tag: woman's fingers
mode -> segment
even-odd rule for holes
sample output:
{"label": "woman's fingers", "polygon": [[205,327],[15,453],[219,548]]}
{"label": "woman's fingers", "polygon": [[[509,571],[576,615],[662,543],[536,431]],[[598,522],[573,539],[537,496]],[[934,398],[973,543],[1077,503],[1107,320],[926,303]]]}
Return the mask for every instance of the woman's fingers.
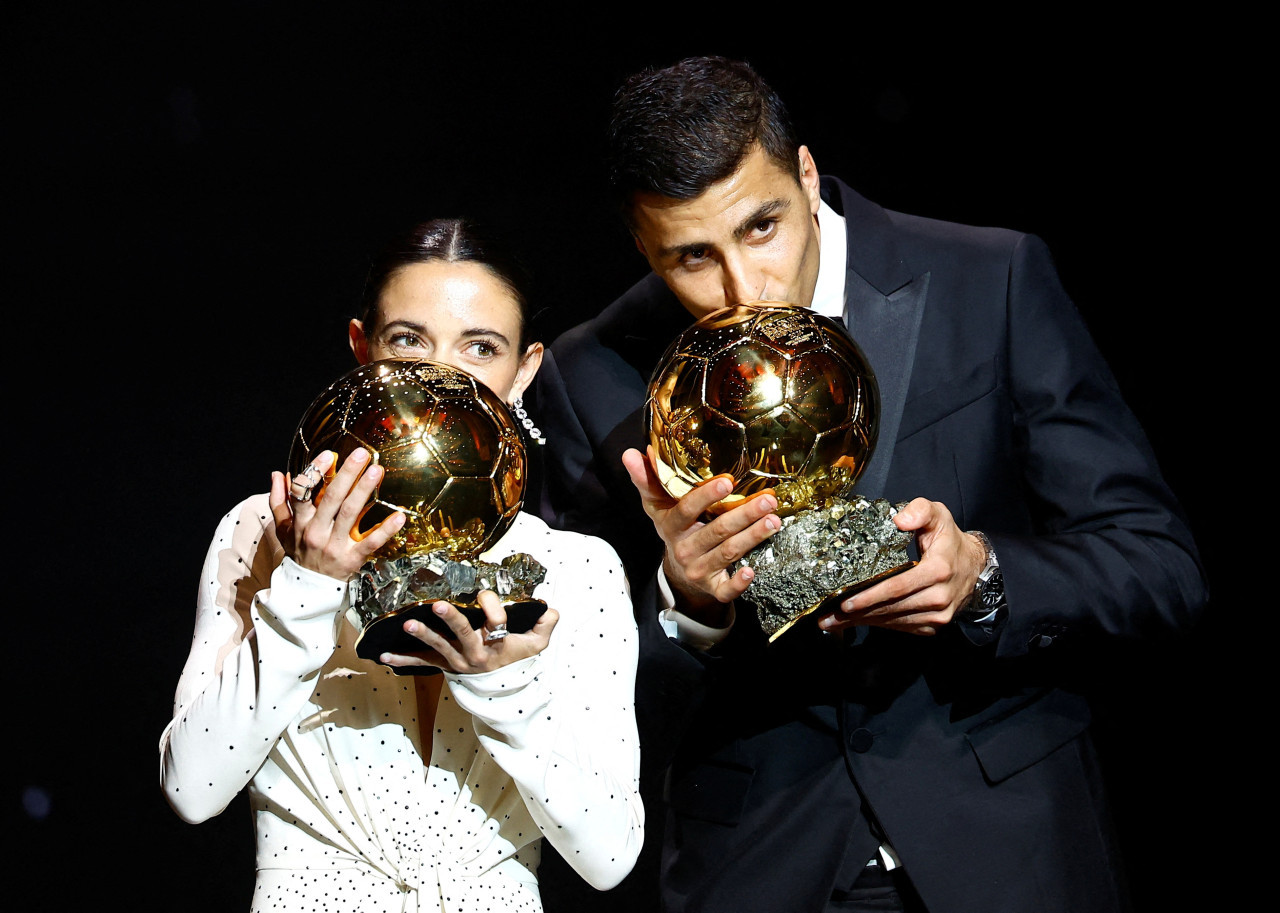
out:
{"label": "woman's fingers", "polygon": [[269,495],[269,504],[277,529],[277,533],[291,524],[293,515],[288,503],[287,488],[287,483],[284,473],[274,470],[271,474],[271,483]]}
{"label": "woman's fingers", "polygon": [[[458,672],[472,671],[468,662],[459,651],[456,638],[475,634],[468,619],[458,608],[444,600],[433,603],[432,612],[444,621],[445,625],[453,634],[455,639],[450,639],[425,623],[417,620],[408,620],[403,623],[403,630],[421,642],[428,650],[422,653],[401,655],[384,654],[381,661],[387,662],[386,656],[396,660],[387,663],[391,665],[427,664]],[[418,658],[418,663],[407,663],[402,660],[410,656]]]}
{"label": "woman's fingers", "polygon": [[471,619],[457,607],[445,601],[436,602],[432,608],[433,613],[444,622],[450,637],[419,621],[411,620],[404,622],[403,629],[422,643],[426,649],[420,654],[382,654],[379,661],[391,666],[434,665],[451,672],[465,674],[491,671],[545,650],[559,615],[550,607],[527,633],[506,634],[507,616],[506,609],[498,596],[490,591],[482,591],[477,600],[484,615],[484,626],[473,629]]}
{"label": "woman's fingers", "polygon": [[483,639],[487,644],[507,637],[507,614],[505,608],[496,594],[488,589],[479,593],[478,602],[484,614],[485,622],[483,627],[478,633],[483,635]]}
{"label": "woman's fingers", "polygon": [[[370,461],[369,452],[363,448],[357,448],[343,462],[340,468],[324,486],[315,499],[317,517],[321,522],[330,523],[335,522],[340,510],[344,507],[346,500]],[[325,451],[321,456],[330,455],[332,451]]]}
{"label": "woman's fingers", "polygon": [[289,495],[277,512],[276,502],[272,501],[273,517],[288,520],[290,526],[281,543],[292,558],[302,566],[344,580],[357,570],[404,526],[406,519],[402,512],[393,513],[367,534],[361,534],[359,523],[383,478],[384,469],[372,461],[368,449],[356,448],[334,472],[337,453],[325,450],[299,475],[327,479],[319,493],[301,502],[293,494],[286,477],[272,484],[278,500],[280,490],[290,489]]}
{"label": "woman's fingers", "polygon": [[529,633],[542,639],[544,642],[549,641],[551,634],[559,619],[559,614],[555,609],[548,607],[530,629]]}
{"label": "woman's fingers", "polygon": [[362,534],[357,541],[361,552],[367,557],[372,555],[390,541],[394,535],[402,529],[408,519],[402,511],[398,511],[383,519],[377,526]]}
{"label": "woman's fingers", "polygon": [[323,451],[295,476],[285,476],[285,483],[291,507],[295,510],[302,505],[311,505],[319,499],[327,477],[332,474],[332,467],[337,455],[331,451]]}
{"label": "woman's fingers", "polygon": [[[367,466],[351,486],[348,493],[343,497],[337,511],[334,522],[335,533],[344,532],[357,541],[364,537],[359,533],[359,522],[383,477],[384,469],[380,465],[373,464]],[[345,464],[339,477],[348,469]]]}
{"label": "woman's fingers", "polygon": [[441,669],[446,669],[450,668],[440,655],[434,651],[425,651],[421,653],[402,654],[392,653],[382,653],[378,659],[379,663],[397,668],[420,667],[430,666]]}

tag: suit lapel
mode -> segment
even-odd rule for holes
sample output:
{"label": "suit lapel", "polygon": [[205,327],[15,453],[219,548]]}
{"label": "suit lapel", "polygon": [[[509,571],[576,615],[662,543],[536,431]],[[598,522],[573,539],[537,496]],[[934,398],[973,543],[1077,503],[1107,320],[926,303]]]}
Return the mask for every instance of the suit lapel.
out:
{"label": "suit lapel", "polygon": [[846,323],[851,336],[863,351],[875,375],[881,404],[876,448],[856,487],[859,494],[871,498],[880,497],[885,489],[909,385],[929,283],[929,273],[914,277],[911,267],[900,254],[894,241],[893,227],[885,211],[853,192],[839,181],[824,179],[824,197],[845,216],[848,252],[846,279]]}
{"label": "suit lapel", "polygon": [[847,313],[850,334],[861,348],[875,375],[879,391],[880,413],[877,443],[870,461],[856,486],[859,494],[871,498],[879,498],[884,490],[891,464],[900,421],[910,379],[929,281],[927,273],[890,295],[882,295],[853,271],[847,277]]}

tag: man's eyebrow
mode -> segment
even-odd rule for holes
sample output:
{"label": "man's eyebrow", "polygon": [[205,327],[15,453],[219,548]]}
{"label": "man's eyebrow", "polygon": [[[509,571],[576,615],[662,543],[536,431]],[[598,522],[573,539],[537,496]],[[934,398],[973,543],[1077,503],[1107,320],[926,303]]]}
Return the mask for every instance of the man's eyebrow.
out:
{"label": "man's eyebrow", "polygon": [[782,213],[790,208],[790,201],[784,198],[775,198],[775,199],[763,202],[758,208],[741,222],[734,232],[735,238],[740,240],[748,234],[755,226],[759,222]]}
{"label": "man's eyebrow", "polygon": [[[735,239],[740,240],[746,236],[758,222],[782,213],[790,208],[791,202],[784,198],[776,198],[762,203],[733,230]],[[660,248],[659,255],[662,259],[674,256],[681,257],[701,252],[711,245],[706,242],[695,241],[684,244]]]}

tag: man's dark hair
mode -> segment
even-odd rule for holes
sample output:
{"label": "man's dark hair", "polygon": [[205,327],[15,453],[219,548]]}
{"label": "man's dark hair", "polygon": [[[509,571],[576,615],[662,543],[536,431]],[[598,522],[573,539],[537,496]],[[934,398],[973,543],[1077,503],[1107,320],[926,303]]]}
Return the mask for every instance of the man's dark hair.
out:
{"label": "man's dark hair", "polygon": [[628,78],[615,94],[607,138],[606,156],[610,186],[624,219],[629,222],[634,193],[648,191],[684,201],[698,196],[713,184],[732,175],[757,143],[785,172],[796,173],[799,143],[784,103],[748,63],[713,56],[686,58],[664,69],[648,68]]}

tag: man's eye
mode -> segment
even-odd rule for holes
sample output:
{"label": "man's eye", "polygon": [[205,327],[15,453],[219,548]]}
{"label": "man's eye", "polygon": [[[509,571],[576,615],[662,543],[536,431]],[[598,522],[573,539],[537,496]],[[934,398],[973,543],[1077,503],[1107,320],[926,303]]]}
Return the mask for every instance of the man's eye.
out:
{"label": "man's eye", "polygon": [[686,252],[682,260],[686,264],[696,264],[706,259],[707,252],[706,248],[695,248]]}
{"label": "man's eye", "polygon": [[765,219],[756,223],[754,227],[754,233],[759,236],[767,236],[773,231],[776,225],[776,220],[772,219]]}

